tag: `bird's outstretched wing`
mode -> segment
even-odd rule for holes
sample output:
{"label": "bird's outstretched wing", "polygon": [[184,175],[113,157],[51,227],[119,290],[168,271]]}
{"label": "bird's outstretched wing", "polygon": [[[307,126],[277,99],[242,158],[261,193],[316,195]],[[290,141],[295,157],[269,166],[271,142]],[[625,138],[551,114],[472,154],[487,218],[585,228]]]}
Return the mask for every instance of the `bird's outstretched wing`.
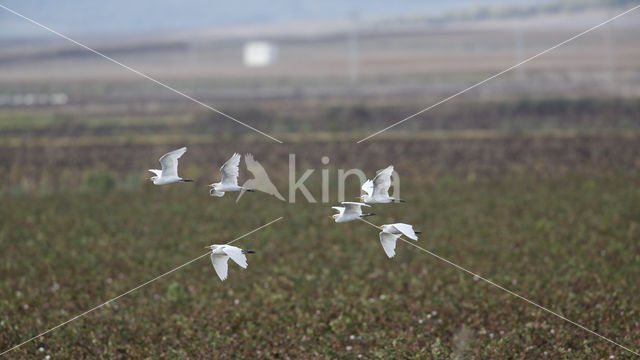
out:
{"label": "bird's outstretched wing", "polygon": [[221,182],[225,185],[236,186],[238,185],[239,166],[241,158],[241,156],[239,153],[235,153],[220,169],[222,176]]}
{"label": "bird's outstretched wing", "polygon": [[215,189],[211,189],[210,191],[210,195],[212,196],[219,197],[223,197],[225,194],[225,192],[217,191]]}
{"label": "bird's outstretched wing", "polygon": [[374,196],[378,196],[387,197],[389,196],[388,192],[391,184],[391,178],[394,168],[392,164],[386,168],[378,171],[377,175],[373,178],[373,190]]}
{"label": "bird's outstretched wing", "polygon": [[228,270],[228,262],[229,256],[211,254],[211,260],[214,268],[221,281],[223,281],[227,278]]}
{"label": "bird's outstretched wing", "polygon": [[341,202],[342,205],[345,205],[346,210],[344,210],[348,213],[353,213],[358,215],[362,215],[362,211],[361,207],[364,206],[369,207],[371,206],[363,203],[355,202]]}
{"label": "bird's outstretched wing", "polygon": [[397,239],[401,236],[399,235],[388,233],[383,231],[379,233],[379,236],[382,247],[388,257],[391,258],[395,256],[395,250]]}
{"label": "bird's outstretched wing", "polygon": [[165,154],[159,160],[161,164],[162,168],[162,176],[165,177],[178,176],[178,169],[177,171],[178,164],[178,160],[187,150],[186,146],[181,148]]}
{"label": "bird's outstretched wing", "polygon": [[396,224],[392,224],[392,226],[405,236],[413,240],[418,240],[418,238],[414,230],[413,231],[413,226],[408,224],[402,223],[394,223]]}
{"label": "bird's outstretched wing", "polygon": [[341,216],[344,213],[345,209],[345,207],[343,207],[333,206],[332,209],[337,210]]}
{"label": "bird's outstretched wing", "polygon": [[362,185],[361,189],[369,196],[372,196],[373,194],[374,187],[373,182],[372,180],[368,180]]}
{"label": "bird's outstretched wing", "polygon": [[248,265],[246,257],[247,256],[243,253],[242,249],[232,246],[224,246],[223,250],[229,257],[241,267],[246,269]]}

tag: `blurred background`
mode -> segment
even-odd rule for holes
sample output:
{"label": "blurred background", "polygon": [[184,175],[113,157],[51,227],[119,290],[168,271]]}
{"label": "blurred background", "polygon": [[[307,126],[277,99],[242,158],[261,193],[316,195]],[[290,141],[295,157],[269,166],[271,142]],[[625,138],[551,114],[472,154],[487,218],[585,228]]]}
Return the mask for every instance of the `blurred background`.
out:
{"label": "blurred background", "polygon": [[[399,4],[382,1],[366,2],[250,2],[239,8],[205,1],[136,3],[120,1],[88,4],[70,0],[52,3],[9,1],[5,5],[276,137],[284,139],[288,146],[273,146],[270,140],[6,11],[0,12],[0,164],[3,191],[29,191],[75,185],[76,175],[64,169],[85,172],[100,166],[120,177],[138,172],[165,150],[181,144],[200,146],[208,160],[221,161],[231,150],[223,147],[241,137],[268,147],[274,163],[284,163],[282,154],[312,150],[320,157],[325,143],[344,143],[347,148],[360,139],[613,16],[637,2],[568,0],[556,1],[407,1]],[[576,168],[593,161],[608,168],[637,170],[635,134],[638,130],[638,95],[640,91],[640,50],[636,35],[640,22],[632,13],[611,23],[356,147],[386,146],[385,139],[395,138],[387,157],[372,166],[381,167],[419,142],[420,161],[431,170],[467,174],[533,170],[556,173],[556,166]],[[599,156],[604,151],[618,151],[623,142],[630,145],[614,156]],[[542,134],[534,143],[522,134]],[[552,146],[562,137],[563,149]],[[487,155],[479,158],[478,146]],[[125,162],[119,150],[129,154]]]}
{"label": "blurred background", "polygon": [[[7,346],[66,316],[55,312],[42,314],[42,323],[34,323],[27,310],[67,307],[69,314],[93,304],[92,298],[49,297],[54,283],[68,294],[93,293],[99,299],[136,284],[152,271],[162,272],[198,253],[197,245],[225,224],[248,225],[219,212],[219,206],[235,206],[232,198],[210,200],[203,185],[217,179],[217,168],[234,152],[253,153],[285,195],[289,152],[297,154],[297,168],[360,168],[370,174],[393,163],[402,177],[403,198],[415,197],[404,210],[396,207],[378,220],[414,222],[428,235],[425,245],[548,305],[561,304],[566,314],[627,344],[638,344],[640,330],[637,320],[640,256],[638,245],[640,141],[640,15],[635,11],[358,145],[354,142],[639,4],[633,0],[573,0],[327,1],[247,0],[241,3],[198,0],[172,1],[35,1],[5,0],[0,3],[283,141],[281,145],[0,8],[0,198],[3,203],[0,231],[3,263],[0,296],[3,321],[18,326],[0,334],[0,344]],[[474,356],[529,358],[555,353],[556,357],[627,356],[618,350],[516,302],[510,309],[501,293],[463,277],[444,265],[432,264],[425,254],[401,255],[391,263],[381,256],[376,232],[358,225],[351,235],[357,245],[332,244],[339,254],[348,245],[365,252],[356,257],[315,260],[311,256],[269,265],[272,281],[247,271],[223,284],[237,290],[213,296],[223,306],[257,285],[276,313],[292,307],[304,309],[290,321],[255,312],[268,306],[259,299],[241,306],[279,340],[255,340],[262,329],[229,338],[244,321],[239,318],[208,341],[222,347],[242,345],[243,356],[318,355],[330,356],[403,357],[416,353],[435,358]],[[164,326],[131,322],[131,317],[172,313],[172,327],[215,326],[214,314],[195,326],[204,300],[211,299],[209,277],[195,286],[179,280],[165,289],[148,290],[164,305],[137,304],[130,311],[96,321],[102,332],[86,334],[82,324],[72,326],[47,348],[66,356],[201,356],[197,333],[190,347],[175,338],[171,348],[151,349]],[[328,213],[321,205],[295,204],[287,211],[292,219],[284,249],[293,255],[322,253],[318,245],[346,236],[339,231],[330,236],[315,221]],[[183,145],[190,149],[181,160],[182,176],[199,179],[197,184],[158,189],[143,182],[162,154]],[[282,210],[282,203],[261,193],[253,197],[265,207],[255,211],[248,193],[239,209],[255,214],[257,227]],[[80,333],[93,338],[95,350],[70,345],[67,341]],[[89,279],[103,276],[121,282],[117,290],[94,284]],[[368,264],[389,271],[343,278]],[[316,198],[320,198],[320,170],[307,181]],[[390,287],[401,297],[371,309]],[[52,249],[43,265],[32,262],[44,246]],[[164,245],[154,256],[143,256],[161,237]],[[123,328],[149,337],[132,343]],[[447,313],[450,319],[436,323],[431,311]],[[199,263],[199,277],[213,272],[204,261]],[[78,263],[97,248],[105,252]],[[297,336],[298,326],[308,327],[312,332]],[[168,199],[177,203],[169,210],[161,206]],[[350,191],[356,197],[359,185],[352,180]],[[375,336],[361,325],[381,329]],[[543,268],[563,269],[564,277]],[[402,321],[379,314],[405,315]],[[40,353],[25,347],[24,357]],[[175,223],[163,210],[184,220]],[[354,298],[364,307],[349,308]],[[326,155],[332,160],[326,166],[319,160]],[[228,238],[242,234],[229,228]],[[249,176],[242,168],[241,183]]]}

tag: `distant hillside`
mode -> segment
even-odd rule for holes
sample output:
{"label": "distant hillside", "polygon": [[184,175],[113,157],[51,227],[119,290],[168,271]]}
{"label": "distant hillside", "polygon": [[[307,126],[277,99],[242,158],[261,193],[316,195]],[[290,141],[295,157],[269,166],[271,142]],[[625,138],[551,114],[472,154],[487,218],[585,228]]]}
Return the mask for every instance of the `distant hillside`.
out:
{"label": "distant hillside", "polygon": [[441,15],[428,17],[429,20],[435,22],[466,21],[494,19],[502,19],[518,17],[524,17],[540,15],[552,13],[566,13],[599,8],[629,7],[640,4],[640,0],[552,0],[529,4],[494,4],[478,6],[477,7],[451,11]]}

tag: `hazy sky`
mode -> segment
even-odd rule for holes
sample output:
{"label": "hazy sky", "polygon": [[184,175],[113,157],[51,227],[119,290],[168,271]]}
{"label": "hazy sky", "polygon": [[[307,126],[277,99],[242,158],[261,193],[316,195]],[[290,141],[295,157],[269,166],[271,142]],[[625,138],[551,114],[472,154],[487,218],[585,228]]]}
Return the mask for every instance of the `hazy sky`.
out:
{"label": "hazy sky", "polygon": [[[382,0],[245,0],[241,2],[234,2],[214,0],[114,0],[104,1],[82,0],[0,0],[1,4],[65,33],[74,34],[105,33],[103,34],[201,28],[213,26],[236,25],[247,25],[341,19],[356,11],[363,17],[381,17],[403,15],[434,15],[453,10],[499,4],[528,4],[539,3],[545,0]],[[25,36],[38,36],[44,31],[5,10],[0,8],[0,37]]]}

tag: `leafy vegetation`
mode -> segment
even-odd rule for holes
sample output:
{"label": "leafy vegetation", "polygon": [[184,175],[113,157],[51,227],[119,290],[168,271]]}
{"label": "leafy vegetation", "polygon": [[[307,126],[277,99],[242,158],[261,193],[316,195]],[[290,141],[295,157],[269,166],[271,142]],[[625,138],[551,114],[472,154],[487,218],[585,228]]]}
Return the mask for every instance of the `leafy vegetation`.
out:
{"label": "leafy vegetation", "polygon": [[[231,264],[229,279],[221,284],[206,257],[14,351],[11,358],[227,358],[427,358],[439,359],[528,358],[627,358],[628,354],[611,344],[491,286],[415,248],[399,242],[396,259],[388,260],[379,246],[377,230],[363,223],[335,224],[328,222],[329,204],[285,203],[263,193],[246,194],[237,204],[234,196],[211,198],[203,184],[218,175],[215,168],[233,152],[253,152],[286,197],[288,154],[296,154],[297,177],[307,168],[326,168],[334,181],[337,168],[358,167],[370,173],[393,162],[402,177],[402,196],[410,201],[398,206],[375,206],[375,223],[408,222],[423,231],[419,245],[633,349],[640,338],[637,295],[640,285],[639,213],[638,106],[637,99],[535,99],[458,104],[457,108],[438,108],[428,119],[407,125],[407,132],[390,132],[372,142],[353,145],[364,126],[379,127],[416,107],[414,100],[390,99],[386,101],[312,103],[277,100],[230,108],[231,112],[288,140],[281,145],[253,136],[199,112],[168,107],[139,112],[114,108],[6,111],[0,115],[0,200],[0,350],[8,348],[203,254],[203,245],[227,242],[282,215],[284,220],[235,243],[257,251],[246,271]],[[190,150],[181,161],[181,173],[199,182],[158,188],[142,181],[160,154],[186,143]],[[319,199],[320,170],[306,183]],[[352,178],[346,196],[358,195],[358,186]],[[319,161],[324,154],[331,159],[326,166]],[[249,176],[243,168],[241,182]]]}
{"label": "leafy vegetation", "polygon": [[[231,265],[229,279],[221,284],[206,257],[14,351],[12,358],[38,358],[48,354],[55,358],[257,358],[432,358],[436,359],[495,358],[630,358],[628,353],[584,331],[472,277],[412,247],[399,243],[396,259],[388,260],[379,246],[377,230],[363,223],[331,224],[327,218],[328,204],[286,204],[261,193],[249,194],[236,204],[234,197],[210,198],[203,187],[182,184],[161,189],[147,185],[137,191],[81,192],[4,196],[0,214],[0,346],[3,350],[204,253],[202,246],[231,240],[281,215],[285,219],[234,244],[256,250],[247,270]],[[546,180],[527,177],[475,182],[446,176],[436,180],[404,181],[402,192],[409,202],[401,206],[377,206],[375,223],[402,221],[415,224],[424,232],[418,244],[633,349],[640,336],[638,295],[640,291],[639,202],[638,178],[621,175],[596,177],[566,176]]]}
{"label": "leafy vegetation", "polygon": [[[441,131],[486,130],[509,134],[527,131],[547,131],[572,129],[579,132],[618,131],[640,131],[640,100],[633,98],[579,98],[575,99],[541,98],[511,100],[498,100],[478,102],[461,102],[454,107],[435,108],[425,119],[407,124],[401,128],[407,131]],[[250,130],[236,126],[234,122],[220,121],[218,114],[191,109],[186,115],[183,109],[176,109],[160,107],[153,112],[126,115],[108,108],[98,111],[71,111],[54,114],[48,111],[0,112],[0,145],[21,144],[26,139],[35,144],[41,138],[52,143],[58,138],[70,138],[101,139],[103,143],[107,141],[119,142],[161,139],[169,139],[181,136],[200,137],[207,136],[209,140],[233,139],[242,134],[254,135]],[[266,129],[279,136],[295,133],[327,133],[333,136],[337,134],[370,132],[392,124],[424,104],[413,99],[404,101],[390,101],[382,99],[363,102],[350,100],[345,101],[335,100],[326,104],[284,101],[280,100],[259,102],[254,104],[228,105],[223,109],[262,129]]]}

